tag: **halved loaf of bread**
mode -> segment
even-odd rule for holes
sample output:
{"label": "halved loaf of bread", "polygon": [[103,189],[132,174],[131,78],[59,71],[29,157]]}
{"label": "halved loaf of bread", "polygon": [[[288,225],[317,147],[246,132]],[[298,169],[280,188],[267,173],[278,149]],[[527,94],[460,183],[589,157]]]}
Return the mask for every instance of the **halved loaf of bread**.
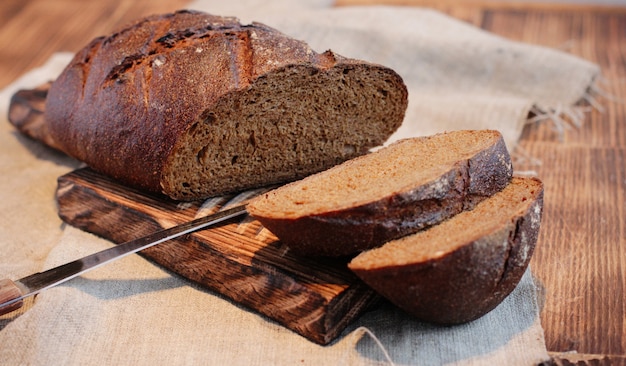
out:
{"label": "halved loaf of bread", "polygon": [[509,154],[500,133],[492,130],[457,131],[424,137],[401,140],[370,154],[353,159],[330,169],[271,191],[253,200],[248,206],[248,212],[259,221],[293,251],[303,255],[324,256],[339,256],[351,254],[382,245],[386,241],[406,235],[439,223],[503,189],[511,179],[512,167]]}
{"label": "halved loaf of bread", "polygon": [[163,193],[175,199],[192,200],[259,186],[295,180],[368,152],[372,148],[383,144],[402,122],[407,105],[407,89],[399,75],[387,67],[342,57],[330,51],[318,54],[305,43],[291,38],[263,24],[241,25],[236,18],[214,16],[196,11],[180,11],[175,13],[144,18],[106,37],[97,38],[79,52],[50,88],[45,109],[45,120],[54,146],[101,172],[130,185],[149,191]]}
{"label": "halved loaf of bread", "polygon": [[516,286],[524,273],[532,256],[539,231],[543,205],[543,185],[538,179],[514,177],[509,185],[500,192],[478,204],[473,210],[461,213],[442,223],[420,232],[385,244],[381,247],[359,254],[349,264],[349,268],[376,291],[410,314],[424,321],[446,324],[453,324],[471,321],[494,309]]}

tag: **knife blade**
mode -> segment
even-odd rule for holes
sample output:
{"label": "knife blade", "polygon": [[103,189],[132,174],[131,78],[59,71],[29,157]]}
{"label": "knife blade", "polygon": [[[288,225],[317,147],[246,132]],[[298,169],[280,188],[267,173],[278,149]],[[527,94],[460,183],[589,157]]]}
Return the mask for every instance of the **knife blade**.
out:
{"label": "knife blade", "polygon": [[42,272],[36,273],[14,281],[7,279],[0,279],[0,315],[19,309],[23,304],[24,299],[47,289],[65,282],[82,274],[116,260],[166,241],[200,230],[246,213],[246,205],[242,204],[192,221],[153,233],[101,251]]}

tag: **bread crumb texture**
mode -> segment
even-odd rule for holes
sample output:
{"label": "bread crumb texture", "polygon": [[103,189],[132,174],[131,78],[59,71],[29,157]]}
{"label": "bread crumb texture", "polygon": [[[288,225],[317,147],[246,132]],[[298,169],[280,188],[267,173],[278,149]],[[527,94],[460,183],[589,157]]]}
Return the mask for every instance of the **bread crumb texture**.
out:
{"label": "bread crumb texture", "polygon": [[[441,223],[426,230],[387,243],[381,247],[365,252],[354,258],[350,264],[351,269],[366,270],[383,269],[389,267],[413,265],[435,261],[466,245],[475,245],[479,250],[481,246],[493,244],[489,241],[483,243],[480,239],[503,228],[515,230],[516,221],[528,213],[532,209],[530,217],[533,229],[538,229],[540,220],[540,205],[533,206],[542,191],[541,183],[535,179],[513,178],[510,184],[500,192],[478,204],[473,210],[465,211]],[[495,245],[504,245],[507,243],[495,243]]]}
{"label": "bread crumb texture", "polygon": [[225,96],[199,120],[181,137],[164,173],[165,181],[172,185],[172,189],[191,196],[209,189],[235,189],[291,181],[325,169],[368,152],[370,148],[381,145],[397,127],[402,116],[403,94],[394,83],[398,81],[384,69],[376,70],[368,66],[346,65],[320,70],[310,65],[291,65],[258,78],[247,88]]}
{"label": "bread crumb texture", "polygon": [[[497,131],[482,130],[480,131],[457,131],[424,137],[405,139],[365,156],[358,157],[320,173],[308,177],[270,192],[256,200],[249,206],[249,210],[256,215],[269,217],[296,218],[347,209],[410,192],[418,188],[430,190],[430,198],[442,197],[452,188],[448,173],[460,162],[464,164],[478,153],[494,145],[502,138]],[[510,170],[510,159],[498,157],[503,167]],[[508,155],[506,150],[499,155]]]}

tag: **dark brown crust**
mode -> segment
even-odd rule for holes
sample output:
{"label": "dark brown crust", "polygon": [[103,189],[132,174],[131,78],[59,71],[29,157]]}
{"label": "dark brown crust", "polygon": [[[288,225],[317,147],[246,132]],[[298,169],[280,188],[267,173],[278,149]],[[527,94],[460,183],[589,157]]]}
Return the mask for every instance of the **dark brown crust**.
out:
{"label": "dark brown crust", "polygon": [[[265,217],[256,213],[253,207],[249,208],[250,213],[292,250],[300,255],[311,256],[342,256],[355,254],[361,251],[377,247],[390,240],[404,236],[437,224],[474,205],[504,188],[511,179],[512,171],[510,157],[502,137],[496,143],[468,160],[459,161],[452,169],[427,185],[416,187],[409,191],[398,193],[367,204],[338,211],[292,219]],[[434,188],[442,186],[448,187],[444,191]]]}
{"label": "dark brown crust", "polygon": [[[510,218],[507,224],[477,240],[466,243],[458,249],[443,257],[436,260],[413,263],[408,265],[366,270],[350,265],[351,269],[372,288],[408,313],[423,321],[442,324],[457,324],[471,321],[485,315],[503,301],[516,287],[525,271],[533,254],[539,231],[543,205],[543,187],[540,181],[533,178],[526,178],[536,181],[530,185],[534,197],[529,202],[527,210],[518,216]],[[506,247],[499,244],[506,241]]]}
{"label": "dark brown crust", "polygon": [[[329,52],[321,54],[314,52],[303,42],[292,39],[273,29],[261,24],[241,25],[236,18],[221,17],[193,11],[180,11],[175,13],[145,18],[107,37],[98,38],[78,53],[50,89],[45,110],[45,118],[54,141],[68,154],[86,163],[94,169],[129,185],[153,192],[162,192],[163,169],[180,136],[221,98],[247,87],[262,75],[293,65],[309,65],[320,70],[355,62]],[[163,192],[174,197],[176,192]]]}
{"label": "dark brown crust", "polygon": [[[223,94],[235,88],[244,86],[256,75],[267,71],[259,59],[255,65],[241,64],[221,48],[233,46],[242,37],[248,38],[248,31],[273,32],[270,28],[261,25],[241,26],[236,19],[213,16],[193,11],[180,11],[173,14],[148,17],[105,38],[98,38],[78,53],[70,64],[53,84],[48,95],[45,115],[53,136],[63,147],[65,152],[85,162],[96,170],[134,186],[160,193],[160,173],[177,139],[200,114]],[[283,58],[282,62],[292,61],[297,55],[300,62],[306,61],[293,52],[292,59]],[[242,66],[239,70],[229,69],[231,64]],[[296,47],[301,54],[303,45]],[[203,53],[194,51],[204,47]]]}

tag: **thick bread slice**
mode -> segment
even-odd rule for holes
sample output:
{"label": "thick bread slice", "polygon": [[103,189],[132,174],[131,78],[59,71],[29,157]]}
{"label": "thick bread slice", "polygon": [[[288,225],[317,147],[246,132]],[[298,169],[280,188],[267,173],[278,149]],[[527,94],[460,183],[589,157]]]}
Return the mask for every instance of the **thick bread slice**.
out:
{"label": "thick bread slice", "polygon": [[382,245],[386,241],[406,235],[436,224],[472,206],[482,199],[504,188],[512,176],[510,157],[500,133],[492,130],[456,131],[432,136],[402,140],[368,155],[351,160],[325,171],[271,191],[252,201],[248,206],[248,211],[293,251],[303,255],[326,256],[338,256],[347,255]]}
{"label": "thick bread slice", "polygon": [[446,324],[453,324],[471,321],[494,309],[515,288],[526,269],[533,253],[540,226],[543,204],[543,184],[537,179],[515,177],[505,189],[477,205],[473,210],[464,212],[430,229],[387,243],[379,248],[359,254],[349,264],[349,268],[376,291],[407,312],[424,321]]}
{"label": "thick bread slice", "polygon": [[263,24],[241,25],[236,18],[220,17],[193,11],[181,11],[171,14],[148,17],[106,37],[97,38],[79,52],[51,87],[47,98],[45,118],[56,146],[95,169],[130,185],[154,192],[161,192],[175,199],[192,200],[255,187],[298,179],[362,154],[383,143],[401,125],[407,105],[407,90],[400,76],[391,69],[363,61],[344,58],[329,51],[318,55],[307,45]]}

